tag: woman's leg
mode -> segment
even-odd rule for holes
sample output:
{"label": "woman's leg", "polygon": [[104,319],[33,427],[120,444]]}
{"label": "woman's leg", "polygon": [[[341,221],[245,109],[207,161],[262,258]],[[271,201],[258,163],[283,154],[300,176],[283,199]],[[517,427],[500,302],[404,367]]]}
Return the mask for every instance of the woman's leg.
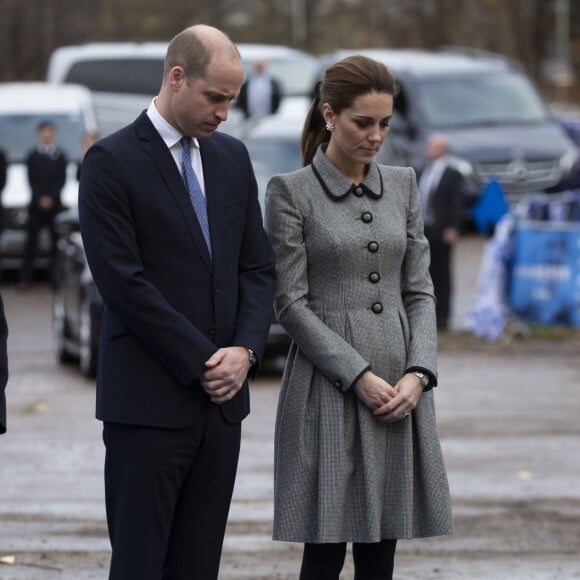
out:
{"label": "woman's leg", "polygon": [[299,580],[338,580],[339,576],[344,564],[346,549],[346,543],[330,543],[320,544],[306,543],[304,546],[303,559],[300,573]]}
{"label": "woman's leg", "polygon": [[383,540],[378,543],[353,543],[353,556],[355,568],[355,580],[392,580],[393,574],[395,552],[397,540]]}

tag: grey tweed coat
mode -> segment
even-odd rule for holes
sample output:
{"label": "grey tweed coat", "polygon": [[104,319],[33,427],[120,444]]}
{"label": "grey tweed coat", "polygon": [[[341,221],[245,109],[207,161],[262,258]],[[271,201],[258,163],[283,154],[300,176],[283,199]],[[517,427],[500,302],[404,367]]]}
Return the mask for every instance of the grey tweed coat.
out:
{"label": "grey tweed coat", "polygon": [[278,407],[275,440],[274,540],[305,542],[377,542],[383,539],[422,537],[451,533],[452,527],[449,489],[436,427],[433,390],[425,391],[411,417],[395,423],[381,424],[357,398],[351,387],[368,368],[394,385],[410,367],[422,367],[436,376],[436,328],[433,289],[429,274],[429,248],[423,232],[420,203],[413,169],[371,165],[362,188],[357,191],[318,149],[311,166],[270,179],[266,199],[266,226],[274,248],[277,265],[276,315],[293,341],[284,372]]}

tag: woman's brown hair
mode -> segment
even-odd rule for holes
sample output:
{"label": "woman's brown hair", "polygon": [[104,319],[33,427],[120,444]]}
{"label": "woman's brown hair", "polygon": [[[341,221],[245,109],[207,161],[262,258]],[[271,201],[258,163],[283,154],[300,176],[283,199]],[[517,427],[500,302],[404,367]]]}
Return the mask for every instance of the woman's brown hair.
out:
{"label": "woman's brown hair", "polygon": [[325,71],[322,79],[316,87],[314,99],[308,112],[302,133],[301,146],[304,166],[310,164],[319,145],[329,141],[329,135],[322,113],[322,105],[327,102],[336,114],[340,114],[344,109],[349,108],[357,97],[372,92],[387,93],[395,97],[398,91],[396,81],[385,65],[374,60],[360,55],[354,55],[346,58],[328,67]]}

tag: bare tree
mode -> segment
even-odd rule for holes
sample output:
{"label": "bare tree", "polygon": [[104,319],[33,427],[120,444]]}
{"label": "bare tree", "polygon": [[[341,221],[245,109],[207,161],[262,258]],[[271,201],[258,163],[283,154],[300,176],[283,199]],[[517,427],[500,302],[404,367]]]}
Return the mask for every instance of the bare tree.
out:
{"label": "bare tree", "polygon": [[[238,42],[300,43],[299,47],[315,54],[332,51],[337,48],[392,47],[436,48],[442,45],[454,45],[498,52],[518,60],[537,81],[542,81],[542,63],[555,55],[555,0],[408,0],[404,2],[383,0],[166,0],[162,4],[157,0],[0,0],[0,81],[43,79],[50,54],[57,46],[95,41],[129,41],[166,40],[188,25],[203,22],[223,28]],[[570,54],[576,77],[580,79],[580,1],[570,0]],[[293,26],[301,26],[300,35],[293,31]],[[296,8],[302,20],[296,22]]]}

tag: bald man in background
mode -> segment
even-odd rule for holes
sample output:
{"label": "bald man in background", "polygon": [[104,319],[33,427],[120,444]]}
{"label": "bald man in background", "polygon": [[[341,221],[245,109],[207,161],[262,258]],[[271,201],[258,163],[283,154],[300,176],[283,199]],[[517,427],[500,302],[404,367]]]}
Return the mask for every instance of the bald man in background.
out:
{"label": "bald man in background", "polygon": [[452,250],[459,238],[463,189],[464,184],[462,174],[451,164],[448,139],[443,135],[431,135],[426,144],[426,155],[428,162],[419,178],[418,184],[421,196],[425,235],[429,241],[431,254],[430,272],[434,286],[436,301],[437,328],[444,331],[448,328],[451,309],[452,285]]}

